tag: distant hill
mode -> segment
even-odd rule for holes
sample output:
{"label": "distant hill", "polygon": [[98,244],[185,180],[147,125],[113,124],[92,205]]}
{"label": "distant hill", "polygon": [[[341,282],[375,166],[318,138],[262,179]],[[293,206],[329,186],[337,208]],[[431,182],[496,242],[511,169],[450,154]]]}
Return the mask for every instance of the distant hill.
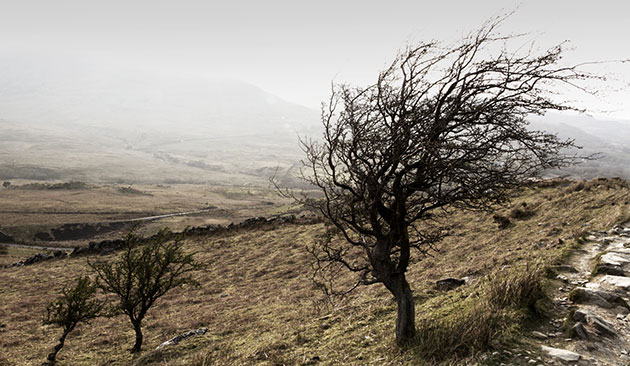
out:
{"label": "distant hill", "polygon": [[[257,87],[240,81],[208,78],[192,72],[91,65],[87,63],[50,60],[35,62],[28,58],[8,60],[0,57],[0,179],[34,179],[83,180],[95,182],[154,183],[192,182],[198,183],[267,185],[268,176],[279,167],[285,183],[291,184],[288,173],[304,155],[297,142],[297,136],[320,136],[319,111],[287,102]],[[630,178],[630,121],[599,120],[586,116],[555,114],[532,118],[530,127],[556,133],[563,138],[571,138],[584,148],[577,153],[584,155],[601,153],[603,158],[549,174],[590,178],[601,176]]]}
{"label": "distant hill", "polygon": [[96,181],[152,182],[177,181],[247,183],[267,180],[258,173],[260,169],[279,166],[286,169],[302,156],[296,137],[315,134],[319,127],[319,112],[287,102],[252,85],[239,81],[207,78],[190,74],[162,73],[158,71],[114,69],[96,70],[84,66],[23,64],[20,68],[12,62],[10,67],[0,69],[0,179],[28,178],[81,179]]}
{"label": "distant hill", "polygon": [[552,113],[542,117],[532,118],[530,128],[538,130],[543,130],[554,133],[565,139],[574,139],[576,144],[583,148],[571,152],[584,156],[597,154],[601,157],[597,160],[585,161],[575,166],[567,168],[556,174],[566,174],[582,178],[609,177],[617,177],[630,178],[630,121],[603,120],[583,115],[567,115]]}
{"label": "distant hill", "polygon": [[241,81],[210,78],[190,72],[182,72],[170,70],[135,69],[120,67],[103,68],[82,63],[73,64],[61,63],[33,63],[25,62],[18,66],[16,61],[3,63],[0,58],[0,118],[20,122],[55,124],[75,127],[84,126],[121,130],[126,132],[149,128],[162,131],[195,132],[204,132],[216,134],[257,133],[271,134],[283,131],[308,131],[318,119],[318,112],[307,108],[287,102],[254,86]]}

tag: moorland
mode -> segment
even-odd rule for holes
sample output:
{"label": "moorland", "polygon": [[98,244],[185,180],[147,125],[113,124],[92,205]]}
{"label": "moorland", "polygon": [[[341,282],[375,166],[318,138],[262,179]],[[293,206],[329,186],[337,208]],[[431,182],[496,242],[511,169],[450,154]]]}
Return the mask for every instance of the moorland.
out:
{"label": "moorland", "polygon": [[[145,319],[145,349],[139,356],[129,354],[134,332],[124,317],[101,318],[78,326],[59,355],[61,365],[339,365],[462,364],[479,362],[496,350],[507,349],[540,354],[540,349],[530,331],[557,315],[549,289],[558,284],[553,271],[581,248],[590,232],[609,229],[630,219],[630,187],[621,179],[601,179],[583,182],[558,179],[527,186],[516,192],[511,203],[488,213],[455,212],[448,222],[448,236],[429,255],[417,258],[409,269],[409,279],[415,296],[419,343],[406,350],[396,346],[393,333],[396,303],[381,285],[359,288],[344,299],[329,299],[311,282],[313,260],[306,250],[324,233],[324,224],[314,219],[249,227],[186,237],[184,248],[206,267],[193,275],[202,286],[177,288],[158,300]],[[232,215],[222,216],[215,211],[191,217],[183,216],[152,223],[155,227],[223,223],[244,216],[291,213],[294,208],[267,192],[174,185],[169,187],[133,186],[139,193],[122,192],[118,186],[92,186],[68,190],[27,189],[25,182],[2,191],[3,199],[13,203],[7,211],[27,211],[17,224],[25,219],[36,221],[46,218],[51,225],[80,220],[100,222],[105,218],[122,218],[215,206]],[[39,365],[56,342],[58,328],[41,325],[47,303],[78,276],[91,274],[87,260],[116,260],[118,252],[94,256],[80,256],[49,260],[27,266],[0,268],[0,275],[1,365]],[[51,202],[72,203],[73,198],[82,203],[62,210],[78,210],[73,214],[47,214],[29,211]],[[208,333],[156,351],[157,345],[179,334],[198,328],[208,328]],[[439,290],[435,281],[446,278],[464,278],[466,284],[455,289]],[[0,255],[4,263],[32,254],[22,249],[9,248],[8,254]],[[563,335],[551,341],[563,344]]]}

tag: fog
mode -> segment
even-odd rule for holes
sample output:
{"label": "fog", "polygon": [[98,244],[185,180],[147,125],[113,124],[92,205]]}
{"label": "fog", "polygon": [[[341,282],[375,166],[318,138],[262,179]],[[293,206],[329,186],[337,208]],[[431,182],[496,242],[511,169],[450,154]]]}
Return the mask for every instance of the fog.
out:
{"label": "fog", "polygon": [[[332,81],[368,86],[402,46],[422,40],[438,39],[450,44],[491,17],[515,11],[500,28],[505,33],[529,33],[521,38],[524,46],[532,43],[541,50],[569,39],[564,63],[629,59],[625,46],[627,4],[610,1],[591,3],[529,1],[443,2],[394,1],[386,4],[377,1],[311,2],[282,1],[217,3],[201,1],[41,1],[0,2],[0,171],[5,179],[81,179],[103,181],[135,181],[192,180],[196,182],[259,183],[276,165],[289,170],[301,156],[296,137],[318,135],[319,104],[328,98]],[[619,152],[625,148],[618,135],[607,128],[621,130],[630,116],[630,87],[630,63],[606,62],[590,66],[589,70],[608,77],[605,83],[587,85],[601,92],[591,97],[575,89],[562,90],[560,97],[588,110],[590,114],[579,121],[571,116],[550,116],[537,124],[572,137],[577,136]]]}

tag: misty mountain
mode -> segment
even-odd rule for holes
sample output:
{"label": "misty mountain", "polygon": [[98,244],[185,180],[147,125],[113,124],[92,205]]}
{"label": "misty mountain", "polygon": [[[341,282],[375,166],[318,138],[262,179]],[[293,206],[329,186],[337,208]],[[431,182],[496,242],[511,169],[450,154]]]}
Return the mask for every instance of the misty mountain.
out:
{"label": "misty mountain", "polygon": [[234,134],[260,134],[273,135],[308,131],[319,120],[317,111],[287,102],[252,85],[234,80],[208,78],[190,73],[180,73],[167,70],[128,69],[119,67],[103,69],[84,64],[35,64],[11,62],[5,68],[0,61],[0,118],[11,121],[78,127],[99,127],[107,130],[118,129],[125,132],[139,130],[199,133],[210,133],[223,136]]}
{"label": "misty mountain", "polygon": [[[46,62],[35,62],[32,58],[14,59],[0,57],[0,179],[44,179],[116,182],[185,182],[227,184],[265,184],[276,168],[286,177],[303,156],[297,141],[298,136],[319,136],[319,112],[287,102],[255,86],[240,81],[208,78],[190,71],[184,72],[155,69],[134,69],[82,62],[68,63],[67,59],[52,58]],[[600,176],[619,176],[630,178],[630,123],[626,121],[599,120],[588,116],[551,113],[545,116],[532,118],[530,127],[558,134],[562,138],[571,138],[584,149],[573,152],[581,155],[602,154],[602,159],[586,162],[557,173],[589,178]]]}
{"label": "misty mountain", "polygon": [[42,178],[31,173],[43,168],[51,179],[77,179],[132,182],[142,180],[160,182],[166,180],[205,182],[210,180],[231,182],[237,174],[241,183],[246,182],[261,169],[266,172],[277,165],[287,169],[302,156],[296,137],[316,134],[319,128],[319,111],[290,103],[247,83],[231,80],[206,78],[188,73],[168,73],[157,70],[130,70],[123,68],[102,70],[81,65],[52,64],[48,65],[9,62],[0,75],[0,179]]}
{"label": "misty mountain", "polygon": [[542,130],[553,133],[564,139],[573,139],[581,149],[576,149],[567,152],[582,156],[597,155],[598,159],[585,161],[577,165],[563,169],[559,174],[566,174],[582,178],[609,177],[617,177],[630,178],[630,126],[630,121],[620,121],[600,119],[584,115],[568,115],[556,113],[550,113],[544,116],[532,118],[530,122],[530,128],[537,130]]}

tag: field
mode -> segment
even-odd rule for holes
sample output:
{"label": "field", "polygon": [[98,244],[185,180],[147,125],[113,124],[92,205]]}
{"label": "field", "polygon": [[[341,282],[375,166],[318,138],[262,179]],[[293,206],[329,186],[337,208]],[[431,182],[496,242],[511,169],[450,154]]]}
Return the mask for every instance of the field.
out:
{"label": "field", "polygon": [[[449,235],[430,256],[417,261],[410,267],[409,277],[416,302],[416,318],[420,342],[407,350],[395,346],[393,331],[396,304],[381,285],[358,289],[346,298],[329,302],[311,282],[313,260],[305,250],[323,232],[323,224],[306,222],[263,227],[187,238],[185,248],[208,267],[194,275],[202,285],[198,288],[178,288],[160,299],[150,311],[144,323],[145,342],[143,354],[134,358],[128,352],[133,340],[133,331],[125,317],[100,318],[87,325],[81,325],[71,334],[59,356],[62,365],[371,365],[420,365],[432,363],[451,364],[472,362],[487,350],[526,346],[527,328],[539,321],[538,316],[522,304],[498,302],[496,292],[524,291],[525,286],[545,286],[544,273],[567,258],[577,248],[586,231],[608,229],[630,217],[630,191],[624,181],[601,180],[584,183],[560,182],[544,186],[525,188],[515,196],[511,206],[498,208],[495,213],[510,218],[508,228],[500,229],[490,213],[456,213],[450,220]],[[0,346],[4,351],[0,358],[0,365],[39,365],[55,344],[60,329],[40,324],[47,304],[62,287],[80,275],[89,273],[85,257],[46,261],[25,267],[0,269]],[[180,333],[207,326],[209,333],[160,350],[155,347]],[[468,277],[468,285],[446,292],[436,290],[435,281],[446,277]],[[206,195],[232,203],[244,200],[242,190],[230,199],[224,191],[212,191]],[[117,254],[88,258],[94,260],[113,260]],[[545,308],[543,296],[535,299],[537,308]],[[139,203],[132,209],[153,211]],[[195,208],[192,199],[180,209]],[[341,278],[350,285],[352,277]],[[142,202],[142,196],[128,202]],[[158,197],[158,189],[149,192]]]}
{"label": "field", "polygon": [[[82,246],[93,240],[118,237],[135,225],[140,225],[139,231],[149,233],[166,226],[180,231],[187,226],[199,226],[211,224],[225,225],[255,216],[270,216],[285,203],[272,189],[252,187],[195,185],[191,184],[155,185],[99,185],[76,182],[45,183],[39,182],[15,181],[10,188],[0,189],[0,223],[0,231],[15,238],[17,242],[42,246],[61,247]],[[191,212],[191,214],[144,220],[141,218]],[[65,235],[54,234],[65,226]]]}

